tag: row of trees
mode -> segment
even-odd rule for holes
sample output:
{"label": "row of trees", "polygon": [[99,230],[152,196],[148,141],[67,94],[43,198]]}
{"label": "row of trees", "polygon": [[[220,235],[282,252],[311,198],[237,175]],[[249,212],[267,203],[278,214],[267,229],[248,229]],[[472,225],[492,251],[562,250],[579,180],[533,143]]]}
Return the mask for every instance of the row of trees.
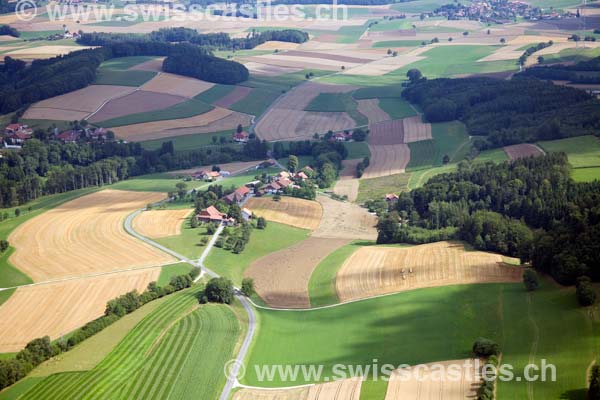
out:
{"label": "row of trees", "polygon": [[66,340],[58,340],[52,343],[48,336],[35,339],[28,343],[24,349],[19,352],[12,358],[0,360],[0,390],[5,388],[24,378],[33,368],[52,357],[69,350],[74,346],[112,324],[125,315],[134,311],[143,305],[151,301],[190,286],[200,271],[195,268],[188,274],[173,277],[167,285],[160,287],[154,281],[149,284],[147,290],[140,294],[135,291],[130,292],[108,302],[104,315],[78,329]]}
{"label": "row of trees", "polygon": [[87,187],[108,185],[137,175],[179,169],[191,168],[198,165],[207,165],[231,162],[237,160],[248,160],[265,159],[268,148],[266,143],[255,140],[250,141],[240,149],[229,147],[203,149],[185,152],[175,152],[171,142],[166,142],[159,150],[145,150],[137,143],[119,143],[115,142],[97,143],[74,143],[62,144],[52,140],[42,141],[38,139],[31,139],[24,144],[20,152],[8,152],[0,160],[0,207],[12,207],[24,204],[43,195],[64,192]]}
{"label": "row of trees", "polygon": [[174,28],[165,28],[150,33],[150,39],[156,41],[175,42],[179,43],[186,42],[221,50],[236,50],[251,49],[268,41],[277,41],[297,43],[303,43],[308,41],[309,37],[307,33],[299,30],[288,29],[284,30],[271,30],[259,32],[253,29],[245,38],[232,38],[226,33],[209,33],[203,34],[199,33],[194,29],[179,27]]}
{"label": "row of trees", "polygon": [[600,182],[576,183],[570,177],[566,155],[561,153],[500,164],[486,163],[460,163],[456,172],[441,174],[430,179],[423,187],[402,194],[392,210],[381,217],[378,226],[380,243],[408,241],[419,243],[447,238],[457,238],[467,241],[479,249],[488,250],[519,257],[524,262],[531,262],[533,267],[551,275],[560,283],[572,285],[579,276],[588,276],[595,281],[600,280],[600,245],[595,238],[600,237]]}
{"label": "row of trees", "polygon": [[562,64],[546,66],[540,66],[523,71],[520,75],[525,76],[533,77],[546,80],[562,80],[569,81],[573,83],[584,84],[596,84],[600,83],[600,57],[597,57],[590,60],[580,62],[574,65],[564,65]]}
{"label": "row of trees", "polygon": [[528,58],[536,52],[551,46],[555,43],[551,40],[547,42],[541,42],[536,45],[528,47],[520,57],[518,61],[519,65],[524,66],[526,63]]}
{"label": "row of trees", "polygon": [[482,137],[474,142],[479,149],[540,140],[546,140],[597,133],[600,126],[600,101],[581,90],[557,85],[524,76],[518,76],[508,81],[488,78],[444,79],[427,80],[423,79],[416,80],[401,94],[404,98],[422,108],[428,121],[437,122],[459,120],[465,123],[470,135]]}

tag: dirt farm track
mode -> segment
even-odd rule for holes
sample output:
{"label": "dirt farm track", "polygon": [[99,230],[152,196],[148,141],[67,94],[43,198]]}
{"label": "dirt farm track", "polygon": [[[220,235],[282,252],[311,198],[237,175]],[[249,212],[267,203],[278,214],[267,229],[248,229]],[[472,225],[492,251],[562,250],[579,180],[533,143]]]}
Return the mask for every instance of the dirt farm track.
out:
{"label": "dirt farm track", "polygon": [[10,258],[10,262],[32,278],[35,282],[119,270],[162,265],[174,261],[172,257],[134,238],[126,233],[123,226],[126,216],[150,203],[164,199],[164,194],[110,190],[103,190],[65,203],[24,223],[12,232],[8,239],[16,250]]}

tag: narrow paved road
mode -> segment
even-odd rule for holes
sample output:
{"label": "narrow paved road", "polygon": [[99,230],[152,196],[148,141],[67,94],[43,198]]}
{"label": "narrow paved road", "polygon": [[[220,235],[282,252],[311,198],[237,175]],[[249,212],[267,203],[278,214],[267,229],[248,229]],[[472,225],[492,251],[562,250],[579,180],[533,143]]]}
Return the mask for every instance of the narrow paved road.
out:
{"label": "narrow paved road", "polygon": [[[235,293],[236,298],[241,302],[248,315],[248,329],[240,350],[231,367],[227,381],[218,400],[229,400],[232,391],[238,384],[237,376],[242,366],[253,338],[256,331],[256,316],[254,310],[244,295],[236,288]],[[132,220],[144,210],[140,209],[128,216],[125,221],[124,226],[125,230],[130,234],[140,240],[181,260],[201,269],[201,276],[205,273],[212,277],[219,277],[219,275],[205,266],[204,262],[214,244],[224,228],[221,224],[207,245],[199,260],[194,261],[152,240],[141,235],[134,230],[132,226]]]}

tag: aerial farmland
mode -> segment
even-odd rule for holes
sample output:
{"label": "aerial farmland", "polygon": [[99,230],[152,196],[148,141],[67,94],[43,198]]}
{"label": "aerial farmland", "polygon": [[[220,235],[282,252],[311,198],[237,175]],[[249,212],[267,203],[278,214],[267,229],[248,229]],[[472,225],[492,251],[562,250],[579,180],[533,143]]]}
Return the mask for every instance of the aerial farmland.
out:
{"label": "aerial farmland", "polygon": [[600,399],[598,296],[600,292],[600,7],[595,1],[571,0],[376,0],[245,2],[192,1],[124,2],[34,2],[0,2],[0,400],[48,399],[269,400]]}

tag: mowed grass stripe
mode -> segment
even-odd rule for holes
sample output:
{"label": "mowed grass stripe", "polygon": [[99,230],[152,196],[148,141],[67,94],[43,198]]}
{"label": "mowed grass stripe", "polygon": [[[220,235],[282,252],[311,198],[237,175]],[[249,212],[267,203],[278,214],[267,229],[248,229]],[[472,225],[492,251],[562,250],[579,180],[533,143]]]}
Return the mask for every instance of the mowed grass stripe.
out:
{"label": "mowed grass stripe", "polygon": [[120,382],[124,382],[142,366],[146,358],[144,353],[153,346],[155,341],[170,322],[189,307],[196,301],[194,297],[189,295],[189,291],[176,295],[172,307],[164,307],[161,313],[157,313],[156,318],[152,318],[139,325],[134,330],[134,335],[127,337],[115,350],[113,356],[109,355],[105,361],[99,365],[99,369],[103,370],[90,386],[91,390],[88,397],[95,398],[104,393],[109,394],[115,386]]}
{"label": "mowed grass stripe", "polygon": [[[198,324],[192,319],[186,316],[182,321],[178,322],[174,328],[169,331],[168,337],[160,348],[153,360],[149,364],[149,368],[145,370],[147,374],[138,374],[137,381],[136,390],[133,397],[126,396],[130,398],[147,399],[162,398],[163,391],[168,388],[165,381],[169,378],[164,376],[179,368],[176,368],[181,365],[181,359],[190,349],[192,344],[193,338],[189,333],[197,328]],[[164,368],[164,366],[169,366],[169,368]]]}
{"label": "mowed grass stripe", "polygon": [[72,380],[56,387],[52,384],[54,375],[46,379],[22,397],[33,399],[38,398],[42,392],[45,399],[96,398],[103,392],[111,392],[119,381],[126,381],[130,375],[136,371],[145,359],[145,353],[171,321],[195,303],[194,291],[187,291],[177,294],[153,313],[140,322],[114,350],[95,368],[87,373],[84,373]]}

